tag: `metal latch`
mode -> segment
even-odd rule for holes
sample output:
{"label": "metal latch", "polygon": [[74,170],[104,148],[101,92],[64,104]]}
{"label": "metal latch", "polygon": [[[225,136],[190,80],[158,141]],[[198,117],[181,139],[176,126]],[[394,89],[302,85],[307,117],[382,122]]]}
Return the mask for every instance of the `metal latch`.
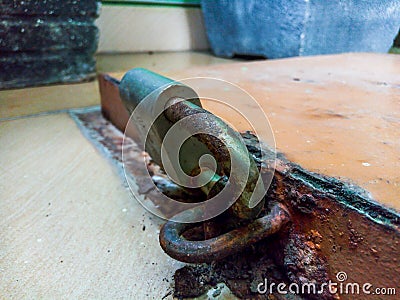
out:
{"label": "metal latch", "polygon": [[[133,69],[124,76],[119,86],[120,96],[130,114],[139,109],[140,113],[133,114],[134,122],[145,150],[161,168],[168,169],[183,188],[192,187],[194,182],[206,197],[205,204],[190,210],[179,212],[173,219],[166,222],[160,233],[160,243],[165,252],[172,257],[183,262],[200,263],[221,259],[280,230],[290,219],[288,211],[283,204],[277,202],[265,203],[264,194],[260,194],[264,184],[260,181],[259,170],[252,156],[249,152],[240,135],[221,119],[203,108],[199,98],[194,90],[185,85],[144,69]],[[207,200],[220,193],[228,184],[231,192],[227,194],[230,199],[221,199],[230,203],[229,208],[220,215],[213,216],[213,205],[207,206]],[[185,231],[202,225],[205,239],[193,241],[185,238]],[[202,223],[176,222],[187,215],[202,214]],[[185,141],[179,149],[169,134],[171,129],[175,129],[174,135],[183,135]],[[211,155],[217,163],[215,167],[200,164],[203,158]],[[233,159],[243,172],[231,173]],[[188,202],[200,202],[200,199],[188,199]],[[257,193],[260,199],[254,203]],[[262,210],[268,212],[260,216]],[[179,123],[179,128],[173,126]]]}

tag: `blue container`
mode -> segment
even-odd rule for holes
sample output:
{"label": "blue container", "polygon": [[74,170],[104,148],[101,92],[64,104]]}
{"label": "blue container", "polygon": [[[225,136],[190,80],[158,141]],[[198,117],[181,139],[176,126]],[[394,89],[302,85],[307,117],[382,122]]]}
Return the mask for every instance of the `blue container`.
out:
{"label": "blue container", "polygon": [[281,58],[286,57],[349,52],[388,52],[400,27],[400,0],[256,0],[202,0],[201,2],[208,38],[213,51],[217,56],[231,57],[235,55],[246,55],[263,56],[269,58]]}

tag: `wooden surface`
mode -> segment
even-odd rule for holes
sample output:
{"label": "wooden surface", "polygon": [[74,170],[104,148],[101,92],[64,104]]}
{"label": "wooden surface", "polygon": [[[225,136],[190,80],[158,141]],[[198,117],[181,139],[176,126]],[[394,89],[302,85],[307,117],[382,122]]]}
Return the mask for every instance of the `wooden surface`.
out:
{"label": "wooden surface", "polygon": [[[370,193],[374,199],[388,207],[400,211],[400,55],[370,54],[365,53],[295,58],[194,68],[163,74],[177,80],[198,76],[222,79],[236,84],[255,98],[269,118],[275,137],[277,150],[284,153],[292,161],[311,171],[342,179],[360,186]],[[217,105],[213,102],[203,101],[204,107],[224,119],[235,125],[238,130],[251,130],[248,123],[238,121],[237,114],[233,114],[226,106]],[[247,106],[247,101],[237,101],[237,107],[243,111],[257,111],[258,107]],[[210,86],[214,97],[228,98],[226,91],[222,93]],[[254,117],[249,121],[255,123],[265,121]],[[124,74],[113,74],[120,78]]]}
{"label": "wooden surface", "polygon": [[[176,73],[176,78],[183,76],[210,76],[223,79],[237,84],[251,94],[259,103],[267,115],[274,132],[278,151],[283,152],[292,161],[309,170],[355,183],[371,193],[373,198],[386,206],[400,210],[400,56],[379,54],[346,54],[342,55],[296,58],[291,59],[260,62],[206,68]],[[225,117],[223,109],[219,111],[210,106],[210,110]]]}

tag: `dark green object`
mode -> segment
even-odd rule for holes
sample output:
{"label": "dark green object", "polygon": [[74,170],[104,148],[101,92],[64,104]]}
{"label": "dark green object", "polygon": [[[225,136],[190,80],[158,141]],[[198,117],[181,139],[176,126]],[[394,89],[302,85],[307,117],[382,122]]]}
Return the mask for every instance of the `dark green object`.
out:
{"label": "dark green object", "polygon": [[95,77],[95,61],[93,56],[97,48],[98,40],[98,30],[94,24],[94,20],[99,16],[100,1],[92,0],[79,1],[75,0],[44,0],[40,1],[2,0],[0,6],[0,89],[15,88],[56,83],[63,83],[84,81]]}
{"label": "dark green object", "polygon": [[[135,120],[136,127],[139,122],[143,122],[142,126],[137,126],[141,136],[141,141],[145,143],[145,150],[150,154],[152,158],[158,165],[162,166],[161,151],[161,145],[169,129],[173,126],[173,122],[169,121],[162,112],[165,106],[171,98],[179,96],[186,99],[189,99],[198,106],[202,106],[196,93],[189,87],[174,81],[170,79],[142,68],[135,68],[126,73],[121,82],[119,87],[121,98],[129,113],[132,114],[139,104],[141,103],[136,114],[142,118],[139,120]],[[180,152],[192,155],[192,159],[187,160],[188,166],[181,166],[188,175],[197,164],[197,159],[208,149],[191,137],[195,144],[194,149],[200,150],[193,153],[193,149],[182,151]],[[195,161],[195,165],[188,162]],[[174,154],[177,149],[173,149]]]}
{"label": "dark green object", "polygon": [[[231,212],[241,219],[255,219],[264,205],[264,200],[260,200],[254,207],[251,202],[253,193],[264,196],[264,188],[262,183],[258,183],[259,171],[238,133],[218,117],[203,109],[198,96],[194,90],[187,86],[142,68],[137,68],[131,70],[124,75],[119,86],[120,96],[131,117],[140,137],[141,142],[154,161],[164,169],[161,153],[163,146],[168,157],[167,161],[177,173],[175,177],[187,187],[193,179],[186,177],[200,174],[199,162],[204,154],[210,155],[218,162],[217,169],[207,184],[201,188],[208,195],[217,181],[221,180],[223,175],[229,175],[231,186],[240,187],[241,193],[236,195],[230,194],[236,201],[231,208]],[[192,117],[189,122],[180,122],[179,131],[175,131],[170,141],[166,141],[166,136],[173,126],[187,117]],[[231,164],[233,160],[237,161],[240,167],[236,165],[236,170]],[[177,150],[179,153],[179,161],[175,159]],[[211,174],[206,172],[200,172],[207,177]],[[181,168],[185,174],[180,172]]]}

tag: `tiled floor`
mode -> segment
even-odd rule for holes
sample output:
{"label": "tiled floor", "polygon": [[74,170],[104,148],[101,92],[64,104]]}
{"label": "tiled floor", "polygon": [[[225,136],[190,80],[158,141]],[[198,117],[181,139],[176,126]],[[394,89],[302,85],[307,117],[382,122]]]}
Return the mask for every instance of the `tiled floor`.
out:
{"label": "tiled floor", "polygon": [[[104,299],[109,298],[142,299],[148,298],[159,299],[170,292],[173,273],[181,264],[165,255],[158,244],[158,231],[162,221],[148,213],[131,196],[118,172],[90,143],[82,134],[68,113],[67,109],[98,105],[99,99],[97,82],[0,91],[0,259],[0,298],[8,299],[37,298],[49,299],[78,298]],[[98,57],[100,71],[124,71],[132,67],[148,67],[160,73],[196,65],[208,65],[227,61],[202,53],[147,54]]]}

